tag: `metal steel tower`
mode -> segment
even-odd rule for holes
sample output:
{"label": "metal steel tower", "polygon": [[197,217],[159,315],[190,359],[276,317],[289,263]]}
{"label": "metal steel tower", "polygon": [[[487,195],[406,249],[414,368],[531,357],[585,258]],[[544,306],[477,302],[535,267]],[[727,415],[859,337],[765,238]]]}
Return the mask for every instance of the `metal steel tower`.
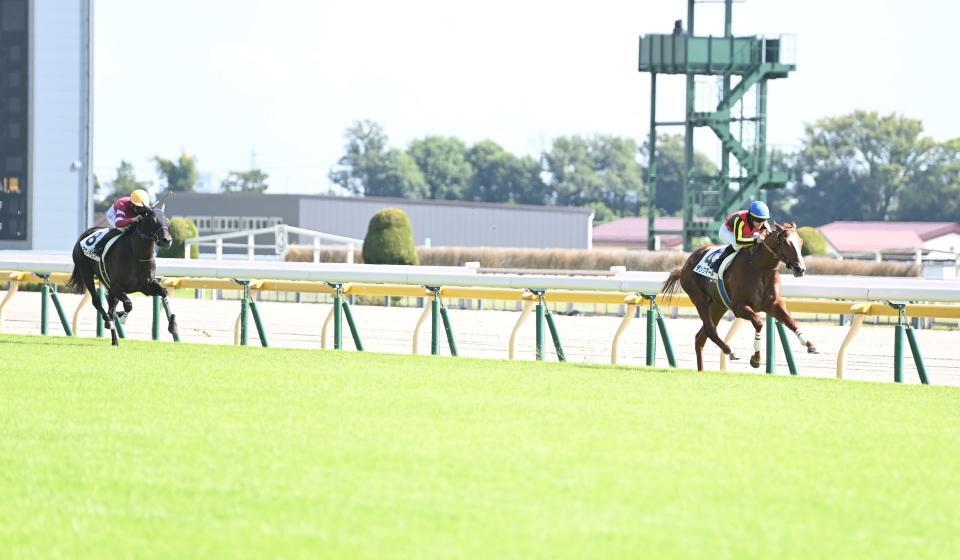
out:
{"label": "metal steel tower", "polygon": [[[766,198],[764,189],[782,188],[788,179],[787,173],[771,170],[767,145],[767,80],[786,77],[797,66],[783,61],[782,37],[768,38],[758,36],[734,37],[732,33],[732,0],[725,0],[725,28],[723,37],[694,36],[694,10],[697,0],[687,0],[687,29],[675,28],[673,34],[651,34],[639,37],[639,71],[651,73],[651,91],[648,196],[648,249],[654,249],[654,235],[683,233],[684,250],[692,250],[692,240],[699,236],[714,237],[724,217],[754,199]],[[657,126],[685,126],[685,174],[683,186],[683,231],[669,231],[655,228],[656,162]],[[686,102],[685,121],[656,121],[657,74],[686,74]],[[708,127],[715,133],[722,147],[719,175],[714,176],[696,176],[694,169],[694,127]],[[697,75],[716,76],[723,80],[716,109],[704,112],[696,112]],[[743,117],[743,98],[750,91],[756,91],[756,115],[751,117]],[[753,122],[755,129],[755,140],[748,146],[743,134],[743,122]],[[732,175],[729,157],[732,153],[739,166],[739,174]],[[733,124],[740,124],[739,131],[732,128]],[[733,84],[734,75],[740,80]]]}

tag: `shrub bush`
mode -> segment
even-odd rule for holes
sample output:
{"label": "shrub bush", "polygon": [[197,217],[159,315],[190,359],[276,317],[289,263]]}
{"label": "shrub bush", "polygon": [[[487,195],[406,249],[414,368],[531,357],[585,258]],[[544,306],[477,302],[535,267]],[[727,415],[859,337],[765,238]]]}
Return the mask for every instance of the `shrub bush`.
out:
{"label": "shrub bush", "polygon": [[363,245],[362,253],[364,263],[371,264],[419,265],[419,259],[415,246],[411,227],[409,219],[405,212],[396,208],[386,208],[379,211],[371,218]]}
{"label": "shrub bush", "polygon": [[[169,229],[173,242],[168,248],[158,250],[158,256],[165,258],[184,258],[184,250],[185,240],[194,237],[198,237],[198,230],[195,224],[191,220],[181,217],[175,217],[170,220]],[[195,245],[191,247],[191,258],[199,258],[199,247]]]}
{"label": "shrub bush", "polygon": [[803,240],[802,254],[805,256],[824,256],[829,254],[827,244],[821,233],[816,228],[805,226],[797,229],[799,235]]}

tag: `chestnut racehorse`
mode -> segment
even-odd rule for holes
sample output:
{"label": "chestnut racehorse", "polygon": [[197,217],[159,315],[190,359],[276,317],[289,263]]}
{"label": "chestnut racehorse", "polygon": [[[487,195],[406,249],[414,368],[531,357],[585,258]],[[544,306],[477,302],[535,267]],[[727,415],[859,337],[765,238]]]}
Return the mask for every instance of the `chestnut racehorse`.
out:
{"label": "chestnut racehorse", "polygon": [[[724,282],[735,317],[750,321],[755,329],[754,353],[749,363],[756,369],[760,364],[760,334],[765,322],[760,316],[761,312],[771,315],[792,330],[810,353],[817,353],[815,346],[802,335],[796,322],[790,315],[781,296],[779,266],[782,262],[797,277],[803,276],[806,268],[801,252],[802,242],[794,223],[784,225],[778,224],[756,245],[739,251],[724,272]],[[691,254],[683,266],[673,270],[661,289],[666,301],[675,294],[679,285],[689,295],[704,324],[694,339],[698,371],[703,371],[703,350],[707,339],[711,340],[732,360],[738,359],[730,348],[719,336],[716,327],[728,309],[721,298],[715,281],[694,272],[695,267],[711,247],[699,248]]]}

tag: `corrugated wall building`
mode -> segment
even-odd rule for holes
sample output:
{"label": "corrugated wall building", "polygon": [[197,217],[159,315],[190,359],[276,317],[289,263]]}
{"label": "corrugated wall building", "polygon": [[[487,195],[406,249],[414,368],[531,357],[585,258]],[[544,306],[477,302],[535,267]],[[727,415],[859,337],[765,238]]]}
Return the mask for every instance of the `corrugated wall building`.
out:
{"label": "corrugated wall building", "polygon": [[[198,225],[201,235],[258,228],[281,223],[348,237],[364,238],[370,219],[379,209],[393,207],[403,209],[410,217],[416,244],[433,246],[557,248],[588,249],[592,246],[593,211],[589,209],[424,200],[296,195],[174,193],[165,198],[168,216],[182,216],[190,218]],[[271,243],[267,238],[257,243]]]}

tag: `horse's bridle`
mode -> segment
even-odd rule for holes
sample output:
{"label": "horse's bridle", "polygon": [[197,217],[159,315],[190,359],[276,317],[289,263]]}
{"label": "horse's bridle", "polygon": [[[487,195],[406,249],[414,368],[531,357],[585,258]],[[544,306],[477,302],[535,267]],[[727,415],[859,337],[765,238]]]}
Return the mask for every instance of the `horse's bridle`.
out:
{"label": "horse's bridle", "polygon": [[135,228],[137,235],[143,239],[148,240],[152,240],[155,242],[159,242],[159,236],[164,229],[166,229],[162,222],[154,217],[156,222],[156,226],[153,231],[149,234],[145,234],[141,232],[139,227]]}
{"label": "horse's bridle", "polygon": [[772,254],[774,258],[778,263],[783,262],[787,267],[789,269],[793,271],[799,268],[799,261],[793,264],[789,263],[781,256],[780,251],[784,241],[781,234],[788,231],[787,229],[782,229],[778,232],[770,232],[776,236],[776,246],[774,250],[768,247],[766,243],[760,243],[761,246]]}

